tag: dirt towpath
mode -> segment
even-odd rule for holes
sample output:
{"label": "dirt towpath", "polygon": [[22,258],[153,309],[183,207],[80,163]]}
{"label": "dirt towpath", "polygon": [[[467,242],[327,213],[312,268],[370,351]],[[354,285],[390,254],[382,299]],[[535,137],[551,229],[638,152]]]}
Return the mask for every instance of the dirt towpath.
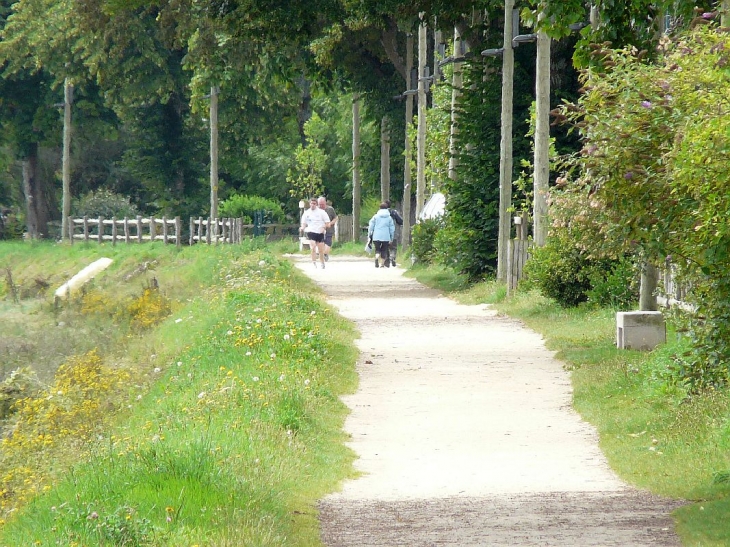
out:
{"label": "dirt towpath", "polygon": [[297,265],[323,289],[330,303],[360,329],[359,390],[344,399],[351,411],[345,425],[362,476],[344,483],[341,491],[320,500],[320,515],[323,542],[329,547],[392,546],[680,546],[669,513],[680,504],[630,488],[612,472],[598,447],[597,433],[572,410],[570,376],[545,348],[540,336],[516,321],[499,316],[487,306],[463,306],[404,276],[401,268],[375,269],[372,259],[334,256],[325,269],[314,268],[308,257],[296,257]]}

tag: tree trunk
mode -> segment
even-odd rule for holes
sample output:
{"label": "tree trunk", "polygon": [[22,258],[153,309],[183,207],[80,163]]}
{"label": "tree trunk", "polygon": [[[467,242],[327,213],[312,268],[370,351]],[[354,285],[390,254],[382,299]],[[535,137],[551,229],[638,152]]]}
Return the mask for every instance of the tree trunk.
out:
{"label": "tree trunk", "polygon": [[[536,92],[536,122],[534,142],[534,204],[533,209],[534,233],[534,241],[537,246],[544,246],[547,235],[547,195],[549,183],[549,149],[550,129],[549,122],[550,100],[550,60],[551,38],[543,31],[538,31],[537,37]],[[541,21],[544,17],[544,11],[537,17]]]}
{"label": "tree trunk", "polygon": [[381,121],[381,201],[385,202],[390,199],[390,135],[389,120],[387,116],[384,116]]}
{"label": "tree trunk", "polygon": [[656,267],[647,261],[644,261],[642,265],[640,283],[640,294],[639,305],[640,311],[657,311],[656,291],[658,282],[658,272]]}
{"label": "tree trunk", "polygon": [[[401,244],[403,250],[407,249],[410,243],[411,223],[411,201],[412,171],[411,164],[412,160],[411,131],[413,124],[413,95],[410,93],[406,95],[405,116],[404,173],[404,184],[402,208],[403,212],[403,228],[401,234]],[[406,91],[412,91],[411,73],[413,66],[413,52],[414,42],[413,35],[409,33],[406,40]]]}
{"label": "tree trunk", "polygon": [[500,164],[500,188],[497,280],[502,281],[507,281],[507,258],[509,238],[511,229],[511,220],[509,211],[512,197],[512,169],[513,159],[512,130],[513,96],[514,54],[512,46],[512,25],[514,0],[505,0],[504,17],[502,92]]}
{"label": "tree trunk", "polygon": [[425,156],[426,134],[426,118],[427,98],[426,93],[425,70],[427,62],[427,44],[426,40],[427,28],[426,24],[423,20],[419,25],[418,86],[418,124],[417,147],[417,181],[416,204],[416,217],[419,217],[424,206],[425,198]]}
{"label": "tree trunk", "polygon": [[[462,67],[462,63],[456,62],[453,67],[452,80],[451,115],[451,119],[449,145],[449,160],[448,175],[450,179],[456,180],[456,171],[458,164],[458,160],[456,156],[456,140],[458,133],[458,114],[456,108],[457,107],[463,84]],[[453,57],[461,57],[461,38],[458,30],[454,28],[453,51]]]}
{"label": "tree trunk", "polygon": [[304,129],[304,125],[311,117],[311,101],[310,82],[303,73],[299,79],[299,83],[302,95],[297,119],[302,147],[307,147],[307,141]]}
{"label": "tree trunk", "polygon": [[218,190],[219,186],[218,173],[218,100],[219,88],[216,86],[212,86],[210,100],[210,214],[211,218],[218,218]]}
{"label": "tree trunk", "polygon": [[352,113],[353,123],[352,146],[353,162],[353,182],[352,191],[353,201],[352,205],[353,217],[353,236],[355,241],[360,241],[360,223],[361,201],[360,164],[360,125],[359,96],[355,96],[353,99]]}
{"label": "tree trunk", "polygon": [[72,129],[71,124],[71,108],[73,101],[73,84],[72,86],[66,78],[64,89],[64,112],[63,135],[62,172],[62,208],[61,241],[70,237],[68,231],[71,206],[70,179],[70,146]]}
{"label": "tree trunk", "polygon": [[48,223],[50,216],[48,199],[45,193],[44,185],[37,172],[38,156],[38,146],[35,142],[31,147],[29,154],[22,162],[23,180],[23,188],[25,196],[26,206],[26,224],[29,237],[33,239],[45,238],[48,234]]}

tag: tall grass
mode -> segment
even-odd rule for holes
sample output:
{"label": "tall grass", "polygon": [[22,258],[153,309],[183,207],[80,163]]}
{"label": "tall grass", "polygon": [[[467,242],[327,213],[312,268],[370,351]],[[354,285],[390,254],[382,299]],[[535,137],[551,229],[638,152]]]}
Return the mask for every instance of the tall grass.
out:
{"label": "tall grass", "polygon": [[655,493],[689,502],[673,514],[683,545],[702,546],[730,545],[730,521],[727,517],[730,506],[730,398],[727,388],[692,394],[673,372],[688,342],[673,332],[670,313],[667,343],[650,352],[618,350],[615,343],[616,327],[614,310],[588,307],[565,309],[536,292],[519,291],[507,298],[503,284],[491,281],[463,288],[457,275],[442,268],[413,269],[414,275],[423,282],[450,292],[455,299],[468,304],[490,303],[501,313],[519,319],[544,337],[547,345],[571,372],[574,408],[598,429],[601,447],[614,470],[627,482]]}
{"label": "tall grass", "polygon": [[[2,475],[18,473],[5,490],[0,545],[216,546],[320,545],[315,502],[351,472],[352,453],[344,447],[342,427],[346,409],[337,396],[355,389],[355,333],[351,325],[337,317],[308,280],[289,263],[256,241],[245,246],[195,247],[176,250],[156,244],[124,247],[0,246],[0,261],[8,257],[15,271],[51,271],[50,264],[62,261],[67,269],[53,284],[99,256],[112,254],[116,263],[86,289],[85,296],[62,312],[54,311],[47,297],[10,306],[15,314],[66,314],[93,339],[93,327],[109,308],[107,328],[125,333],[119,337],[101,337],[104,345],[98,352],[100,372],[85,398],[67,402],[66,424],[85,424],[75,435],[50,434],[55,441],[42,452],[27,453],[10,442],[2,444]],[[17,433],[53,427],[47,412],[25,413],[15,411],[5,420]],[[166,317],[159,319],[160,307],[150,295],[151,276],[169,303]],[[117,371],[129,373],[129,381],[103,384],[97,379]],[[89,360],[84,353],[67,358],[61,370]],[[43,388],[23,401],[60,397]],[[156,318],[135,327],[134,314]],[[95,293],[94,305],[85,309],[82,301]],[[33,278],[17,273],[18,286]]]}

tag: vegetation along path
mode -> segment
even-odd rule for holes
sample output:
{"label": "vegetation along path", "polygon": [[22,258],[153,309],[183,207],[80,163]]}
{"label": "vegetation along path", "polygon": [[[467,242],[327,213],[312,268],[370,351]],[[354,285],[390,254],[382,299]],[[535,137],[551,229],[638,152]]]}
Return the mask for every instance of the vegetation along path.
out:
{"label": "vegetation along path", "polygon": [[303,256],[298,265],[324,290],[330,303],[345,317],[355,322],[360,331],[359,390],[344,401],[352,409],[346,424],[360,477],[345,483],[341,491],[320,500],[322,541],[328,546],[541,545],[661,546],[679,545],[669,513],[679,504],[629,487],[612,472],[599,449],[596,432],[572,410],[570,376],[545,348],[540,336],[513,320],[499,316],[487,306],[463,306],[404,276],[402,268],[376,269],[370,259],[334,256],[325,269],[317,269]]}

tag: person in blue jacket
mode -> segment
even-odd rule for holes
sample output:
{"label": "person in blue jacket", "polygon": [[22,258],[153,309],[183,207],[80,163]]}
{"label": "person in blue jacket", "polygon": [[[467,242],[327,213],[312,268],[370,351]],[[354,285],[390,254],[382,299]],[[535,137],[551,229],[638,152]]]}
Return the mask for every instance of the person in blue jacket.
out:
{"label": "person in blue jacket", "polygon": [[381,260],[384,267],[390,267],[389,245],[393,241],[395,232],[395,224],[389,210],[387,203],[384,202],[380,204],[378,212],[372,217],[369,223],[368,234],[372,240],[376,251],[375,265],[376,269],[382,265],[378,261]]}

